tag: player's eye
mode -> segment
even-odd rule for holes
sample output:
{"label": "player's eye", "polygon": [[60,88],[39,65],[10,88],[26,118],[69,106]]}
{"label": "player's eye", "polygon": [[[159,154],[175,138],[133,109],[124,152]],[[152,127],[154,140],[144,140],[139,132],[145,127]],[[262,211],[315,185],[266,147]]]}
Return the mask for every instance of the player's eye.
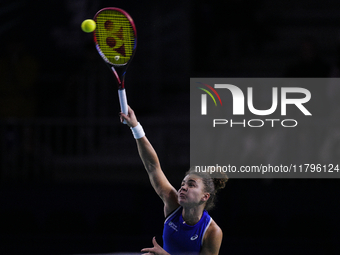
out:
{"label": "player's eye", "polygon": [[195,187],[195,183],[191,182],[189,182],[188,185],[190,187]]}

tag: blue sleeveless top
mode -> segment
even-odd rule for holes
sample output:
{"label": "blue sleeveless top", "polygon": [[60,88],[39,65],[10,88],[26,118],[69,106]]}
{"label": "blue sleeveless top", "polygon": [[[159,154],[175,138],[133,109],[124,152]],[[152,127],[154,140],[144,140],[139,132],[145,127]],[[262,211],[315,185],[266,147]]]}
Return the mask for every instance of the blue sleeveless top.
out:
{"label": "blue sleeveless top", "polygon": [[193,226],[187,225],[184,221],[182,217],[182,211],[183,209],[180,205],[173,213],[169,215],[165,221],[164,225],[163,234],[163,249],[172,255],[179,254],[199,254],[203,243],[203,239],[204,235],[210,224],[212,219],[208,213],[205,209],[201,218],[198,223]]}

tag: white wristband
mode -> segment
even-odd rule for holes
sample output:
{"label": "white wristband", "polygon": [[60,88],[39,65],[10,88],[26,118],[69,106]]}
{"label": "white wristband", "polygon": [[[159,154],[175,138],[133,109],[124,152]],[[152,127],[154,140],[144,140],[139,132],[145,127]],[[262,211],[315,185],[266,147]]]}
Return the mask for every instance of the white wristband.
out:
{"label": "white wristband", "polygon": [[137,126],[133,127],[133,128],[131,127],[132,132],[135,139],[139,139],[145,136],[145,133],[142,126],[141,126],[139,122],[138,122]]}

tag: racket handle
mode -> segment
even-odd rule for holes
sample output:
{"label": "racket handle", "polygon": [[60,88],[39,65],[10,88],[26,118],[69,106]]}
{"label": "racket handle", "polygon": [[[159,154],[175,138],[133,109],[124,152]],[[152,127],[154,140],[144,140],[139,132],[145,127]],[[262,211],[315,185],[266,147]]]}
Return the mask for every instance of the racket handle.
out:
{"label": "racket handle", "polygon": [[[126,115],[128,114],[128,110],[127,99],[125,89],[118,89],[119,100],[120,102],[121,112],[125,114]],[[123,123],[126,124],[126,122],[124,119]]]}

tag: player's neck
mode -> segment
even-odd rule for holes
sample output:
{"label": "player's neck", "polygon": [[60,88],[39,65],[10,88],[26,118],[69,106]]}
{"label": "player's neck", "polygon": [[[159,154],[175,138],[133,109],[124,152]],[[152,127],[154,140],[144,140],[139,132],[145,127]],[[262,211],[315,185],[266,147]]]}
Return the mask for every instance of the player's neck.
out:
{"label": "player's neck", "polygon": [[182,223],[186,223],[188,225],[194,225],[198,223],[202,216],[204,208],[201,208],[199,205],[198,207],[196,206],[197,207],[187,208],[183,207],[182,216],[184,222]]}

